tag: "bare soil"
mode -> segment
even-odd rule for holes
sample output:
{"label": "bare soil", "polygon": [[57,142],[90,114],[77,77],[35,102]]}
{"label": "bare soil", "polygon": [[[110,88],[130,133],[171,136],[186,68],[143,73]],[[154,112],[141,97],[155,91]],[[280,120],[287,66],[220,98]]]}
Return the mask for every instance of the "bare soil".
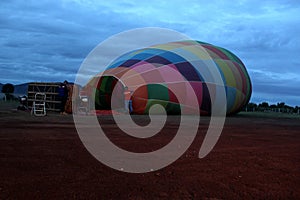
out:
{"label": "bare soil", "polygon": [[[222,134],[217,144],[211,153],[201,160],[197,156],[209,122],[209,118],[203,118],[200,124],[197,137],[186,153],[174,163],[158,171],[141,174],[124,173],[110,168],[96,160],[85,148],[81,142],[75,128],[72,115],[62,116],[50,113],[45,117],[32,117],[30,113],[18,111],[6,111],[0,108],[0,199],[300,199],[300,122],[299,118],[288,119],[284,118],[261,117],[245,115],[232,116],[227,118]],[[179,121],[177,116],[169,117],[166,125],[162,132],[153,138],[144,141],[140,141],[124,136],[115,124],[111,116],[105,115],[98,118],[110,139],[121,147],[133,151],[142,152],[160,148],[170,141],[176,132]],[[147,116],[140,116],[135,119],[138,123],[145,124],[148,120]]]}

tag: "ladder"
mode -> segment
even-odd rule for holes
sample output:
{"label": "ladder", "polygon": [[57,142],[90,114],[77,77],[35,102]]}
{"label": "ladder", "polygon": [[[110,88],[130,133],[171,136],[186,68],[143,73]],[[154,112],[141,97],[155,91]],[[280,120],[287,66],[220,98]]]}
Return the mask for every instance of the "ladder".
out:
{"label": "ladder", "polygon": [[31,115],[32,114],[36,116],[45,116],[46,114],[46,108],[45,104],[46,98],[46,94],[44,93],[36,93],[35,96],[32,107]]}

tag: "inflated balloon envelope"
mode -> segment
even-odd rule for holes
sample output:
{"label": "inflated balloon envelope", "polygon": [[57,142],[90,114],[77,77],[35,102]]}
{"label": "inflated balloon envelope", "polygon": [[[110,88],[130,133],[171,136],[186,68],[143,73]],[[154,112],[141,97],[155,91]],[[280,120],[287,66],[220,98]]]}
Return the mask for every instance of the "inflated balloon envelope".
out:
{"label": "inflated balloon envelope", "polygon": [[[157,104],[162,106],[168,114],[191,114],[196,113],[200,110],[200,114],[211,114],[212,103],[216,101],[216,92],[221,89],[225,90],[226,100],[224,107],[227,107],[226,113],[231,114],[239,112],[249,101],[252,92],[250,79],[245,66],[239,58],[231,52],[223,48],[206,43],[190,40],[157,45],[129,52],[119,57],[110,64],[105,71],[100,73],[91,79],[85,88],[90,88],[94,93],[96,109],[116,109],[124,107],[124,98],[123,93],[126,85],[132,92],[133,113],[138,114],[148,114],[151,107]],[[221,77],[221,82],[215,78],[213,68],[216,68]]]}

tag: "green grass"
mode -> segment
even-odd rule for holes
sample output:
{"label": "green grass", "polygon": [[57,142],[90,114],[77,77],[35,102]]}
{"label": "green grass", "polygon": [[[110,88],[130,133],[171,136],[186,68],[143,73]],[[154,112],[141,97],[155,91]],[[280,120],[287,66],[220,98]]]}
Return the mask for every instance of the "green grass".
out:
{"label": "green grass", "polygon": [[4,101],[0,100],[0,110],[2,111],[6,111],[10,110],[15,109],[18,107],[19,103],[18,101]]}
{"label": "green grass", "polygon": [[287,113],[271,112],[244,112],[244,111],[239,113],[235,116],[247,117],[260,118],[281,118],[296,119],[300,119],[300,115],[295,113]]}

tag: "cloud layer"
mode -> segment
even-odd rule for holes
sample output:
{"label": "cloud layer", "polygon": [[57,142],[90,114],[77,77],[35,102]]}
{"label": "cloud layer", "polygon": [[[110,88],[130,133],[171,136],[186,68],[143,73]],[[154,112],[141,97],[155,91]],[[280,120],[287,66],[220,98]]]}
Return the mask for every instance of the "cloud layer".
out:
{"label": "cloud layer", "polygon": [[4,83],[9,82],[16,84],[31,81],[62,81],[66,79],[73,81],[76,73],[84,59],[93,48],[102,41],[115,34],[129,29],[153,26],[173,29],[196,39],[227,48],[240,57],[245,64],[251,77],[253,85],[253,93],[252,102],[267,101],[273,103],[283,101],[292,105],[300,105],[300,62],[299,58],[300,46],[300,20],[299,16],[300,10],[299,2],[295,0],[278,1],[270,0],[263,1],[255,0],[224,1],[216,0],[206,1],[198,0],[185,2],[180,0],[176,1],[162,1],[154,0],[150,2],[133,0],[113,1],[81,0],[69,0],[53,1],[49,0],[33,1],[11,0],[13,1],[0,1],[0,42],[1,46],[0,53],[0,82]]}

